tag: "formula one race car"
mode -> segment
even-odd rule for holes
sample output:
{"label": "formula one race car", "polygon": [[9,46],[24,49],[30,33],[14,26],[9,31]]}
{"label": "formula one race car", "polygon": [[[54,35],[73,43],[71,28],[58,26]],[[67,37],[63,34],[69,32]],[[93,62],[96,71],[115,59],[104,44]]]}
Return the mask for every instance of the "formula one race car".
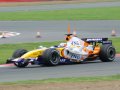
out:
{"label": "formula one race car", "polygon": [[[75,36],[74,36],[71,34],[67,34],[66,38],[67,42],[65,43],[61,43],[60,45],[54,46],[48,48],[41,46],[40,47],[40,48],[30,51],[23,49],[16,50],[13,54],[11,59],[7,60],[7,62],[11,61],[13,62],[15,66],[20,67],[26,67],[30,62],[33,65],[39,65],[54,66],[61,64],[78,63],[80,63],[88,61],[93,61],[97,59],[98,58],[103,62],[110,62],[114,60],[115,59],[115,55],[116,53],[115,49],[112,44],[112,41],[107,38],[86,38],[80,39]],[[82,41],[82,45],[81,43]]]}

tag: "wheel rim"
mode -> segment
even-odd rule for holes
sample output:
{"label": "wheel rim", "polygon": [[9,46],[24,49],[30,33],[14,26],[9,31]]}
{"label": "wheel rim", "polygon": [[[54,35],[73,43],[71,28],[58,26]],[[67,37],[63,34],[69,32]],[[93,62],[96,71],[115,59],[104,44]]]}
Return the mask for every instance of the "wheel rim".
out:
{"label": "wheel rim", "polygon": [[112,47],[110,48],[109,48],[108,52],[108,56],[110,60],[113,60],[115,57],[115,51]]}
{"label": "wheel rim", "polygon": [[59,54],[57,52],[53,52],[51,56],[51,60],[50,61],[55,64],[58,64],[59,60],[58,62],[59,58]]}

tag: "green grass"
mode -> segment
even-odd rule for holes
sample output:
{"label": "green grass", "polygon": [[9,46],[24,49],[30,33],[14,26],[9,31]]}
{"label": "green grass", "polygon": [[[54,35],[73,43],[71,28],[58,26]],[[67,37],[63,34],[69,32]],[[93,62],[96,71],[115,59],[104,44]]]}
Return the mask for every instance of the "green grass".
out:
{"label": "green grass", "polygon": [[7,60],[10,56],[11,58],[12,53],[16,50],[19,49],[23,49],[32,50],[38,48],[38,46],[42,45],[43,46],[48,47],[53,45],[57,45],[61,42],[60,41],[57,41],[53,42],[46,42],[32,43],[28,43],[14,44],[6,44],[0,45],[0,49],[1,47],[0,52],[0,57],[1,55],[0,60],[0,64],[1,64],[6,62],[6,58]]}
{"label": "green grass", "polygon": [[120,38],[114,38],[110,39],[113,41],[113,44],[116,49],[116,52],[119,53],[120,53]]}
{"label": "green grass", "polygon": [[117,7],[110,7],[94,8],[88,8],[74,9],[60,10],[44,11],[27,11],[11,12],[0,12],[0,20],[120,20],[120,8],[119,6]]}
{"label": "green grass", "polygon": [[74,82],[72,83],[76,82],[74,83],[79,82],[94,82],[103,81],[107,81],[120,80],[120,75],[115,75],[113,76],[106,76],[92,77],[78,77],[64,78],[59,78],[51,79],[37,80],[32,80],[24,81],[10,82],[0,83],[0,85],[4,84],[5,85],[11,85],[20,84],[24,85],[29,84],[40,84],[55,83],[66,83],[64,82],[69,83]]}
{"label": "green grass", "polygon": [[[46,42],[32,43],[28,43],[14,44],[6,44],[0,45],[0,49],[1,47],[0,52],[0,57],[1,55],[0,60],[0,64],[1,64],[5,63],[7,58],[11,57],[12,53],[17,49],[23,48],[24,49],[31,50],[35,49],[39,46],[41,45],[47,47],[49,47],[53,45],[57,45],[61,42],[63,41],[55,41],[53,42]],[[119,39],[120,41],[120,38],[112,38],[111,40],[113,41],[113,45],[115,46],[117,53],[120,53],[120,47],[119,49],[120,44]]]}

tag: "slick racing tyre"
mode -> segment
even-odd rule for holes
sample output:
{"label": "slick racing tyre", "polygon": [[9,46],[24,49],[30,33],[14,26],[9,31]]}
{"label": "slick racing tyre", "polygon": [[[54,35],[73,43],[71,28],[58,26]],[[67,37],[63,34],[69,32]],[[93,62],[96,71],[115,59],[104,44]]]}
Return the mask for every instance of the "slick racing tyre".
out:
{"label": "slick racing tyre", "polygon": [[104,44],[106,45],[102,45],[101,48],[100,52],[99,57],[100,58],[102,62],[110,62],[114,60],[115,59],[115,55],[116,53],[115,49],[112,45],[108,44]]}
{"label": "slick racing tyre", "polygon": [[29,51],[26,50],[24,49],[19,49],[17,50],[13,53],[12,58],[16,58],[20,57]]}
{"label": "slick racing tyre", "polygon": [[12,63],[12,60],[16,58],[20,57],[29,51],[25,50],[26,49],[17,49],[17,50],[13,52],[13,54],[11,58],[7,59],[6,63]]}
{"label": "slick racing tyre", "polygon": [[45,50],[43,54],[43,59],[44,65],[49,66],[55,66],[59,64],[60,58],[59,52],[55,49],[54,48],[50,48],[50,49]]}
{"label": "slick racing tyre", "polygon": [[14,65],[20,68],[24,68],[25,67],[29,64],[28,60],[24,60],[20,62],[14,62]]}

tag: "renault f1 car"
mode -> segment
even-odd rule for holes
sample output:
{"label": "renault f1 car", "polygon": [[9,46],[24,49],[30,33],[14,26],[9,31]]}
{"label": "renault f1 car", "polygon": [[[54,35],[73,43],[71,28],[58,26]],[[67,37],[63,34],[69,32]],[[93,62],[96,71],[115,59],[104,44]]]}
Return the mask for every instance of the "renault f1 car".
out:
{"label": "renault f1 car", "polygon": [[[14,52],[11,58],[6,61],[8,62],[12,61],[13,62],[15,66],[20,67],[26,67],[30,62],[32,66],[33,65],[39,65],[54,66],[61,64],[79,63],[80,63],[88,61],[93,61],[97,59],[98,58],[103,62],[111,62],[115,59],[115,55],[116,53],[115,49],[112,44],[112,41],[107,38],[83,38],[82,40],[84,41],[86,45],[82,48],[82,51],[78,50],[80,49],[81,46],[78,45],[77,48],[73,45],[70,45],[70,50],[68,47],[64,46],[66,43],[63,45],[53,46],[48,48],[46,47],[41,46],[37,49],[30,51],[28,51],[24,49],[19,49]],[[80,52],[76,52],[76,50],[78,51]],[[90,47],[90,49],[87,48]],[[92,46],[92,51],[91,49]],[[80,53],[83,52],[82,54]],[[77,49],[78,47],[79,49]],[[67,37],[68,39],[68,36]]]}

